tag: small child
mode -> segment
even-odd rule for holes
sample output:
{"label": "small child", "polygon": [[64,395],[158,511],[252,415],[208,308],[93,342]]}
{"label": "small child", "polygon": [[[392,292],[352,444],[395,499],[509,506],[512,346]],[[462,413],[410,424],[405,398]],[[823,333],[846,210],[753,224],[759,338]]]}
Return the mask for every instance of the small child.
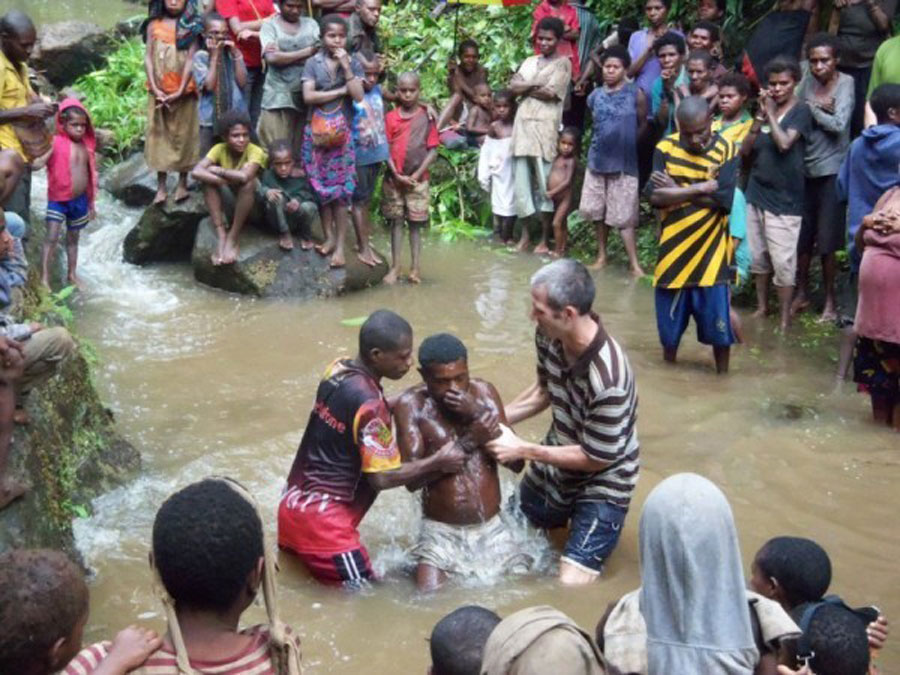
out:
{"label": "small child", "polygon": [[199,154],[199,122],[195,83],[191,75],[192,61],[204,26],[195,0],[166,0],[166,2],[150,2],[150,15],[146,24],[146,50],[145,67],[149,92],[147,125],[144,154],[148,166],[157,173],[157,192],[152,203],[161,204],[167,200],[167,171],[177,171],[179,175],[174,201],[179,202],[188,198],[187,177]]}
{"label": "small child", "polygon": [[553,257],[558,258],[564,257],[566,251],[568,230],[567,225],[567,219],[572,209],[573,184],[576,171],[578,167],[577,152],[580,139],[579,130],[573,127],[567,127],[559,134],[558,145],[558,153],[551,166],[547,181],[547,197],[554,202],[553,228],[555,244],[555,249],[549,254]]}
{"label": "small child", "polygon": [[60,105],[57,115],[57,129],[47,161],[48,200],[46,220],[47,232],[42,251],[42,283],[50,288],[50,262],[59,240],[61,227],[66,225],[67,281],[70,285],[80,285],[76,272],[80,232],[95,216],[95,197],[98,185],[95,154],[96,139],[89,115],[81,103],[73,98],[66,98]]}
{"label": "small child", "polygon": [[492,93],[490,87],[485,83],[478,83],[474,89],[474,102],[468,106],[465,122],[451,122],[453,113],[462,101],[461,94],[454,94],[438,118],[437,124],[442,144],[449,149],[476,148],[481,146],[489,131],[492,120]]}
{"label": "small child", "polygon": [[511,138],[515,111],[515,97],[506,89],[495,92],[493,99],[493,111],[496,118],[491,124],[490,131],[482,145],[479,157],[478,178],[483,189],[490,192],[491,199],[494,237],[496,241],[506,244],[513,244],[513,230],[516,222],[515,191]]}
{"label": "small child", "polygon": [[[220,121],[220,132],[226,140],[214,146],[192,171],[193,178],[204,185],[204,198],[218,237],[218,246],[211,256],[214,265],[235,263],[239,254],[238,242],[241,231],[254,204],[256,179],[258,172],[266,166],[267,158],[265,150],[250,142],[250,119],[244,111],[231,110]],[[234,215],[230,228],[226,229],[222,192],[226,188],[234,197]]]}
{"label": "small child", "polygon": [[[186,672],[188,664],[195,672],[252,673],[279,675],[299,675],[301,671],[299,641],[289,626],[279,620],[276,605],[274,546],[267,546],[258,507],[253,497],[241,485],[227,478],[209,478],[190,485],[170,496],[158,510],[153,524],[151,566],[157,593],[163,598],[168,631],[163,642],[148,658],[146,671],[158,675],[176,675]],[[261,587],[269,622],[239,630],[240,618],[259,593]],[[103,656],[106,650],[103,644],[84,649],[75,662],[92,652]],[[101,671],[72,668],[63,675],[96,675]]]}
{"label": "small child", "polygon": [[607,49],[599,58],[603,83],[589,95],[587,102],[592,118],[592,137],[579,210],[583,219],[594,222],[596,230],[598,253],[593,268],[600,269],[606,265],[609,227],[619,230],[628,257],[631,274],[639,278],[645,274],[637,258],[636,233],[639,217],[638,142],[647,124],[647,96],[635,83],[627,81],[627,72],[631,62],[630,55],[625,47],[616,45]]}
{"label": "small child", "polygon": [[[358,259],[365,264],[373,267],[383,262],[370,245],[371,226],[369,208],[377,180],[384,164],[389,159],[389,149],[385,128],[385,118],[383,92],[378,80],[381,73],[380,64],[371,60],[364,68],[364,76],[363,83],[364,93],[362,102],[354,102],[353,136],[356,148],[356,171],[357,183],[353,194],[351,211],[358,244]],[[371,4],[379,0],[365,0]]]}
{"label": "small child", "polygon": [[221,15],[215,12],[211,12],[204,17],[205,41],[206,49],[197,50],[192,60],[192,72],[195,84],[200,93],[198,107],[200,152],[205,155],[214,144],[217,122],[220,117],[232,109],[247,111],[242,92],[246,84],[247,72],[241,52],[230,38],[227,22]]}
{"label": "small child", "polygon": [[437,128],[420,102],[420,78],[415,72],[405,72],[397,80],[397,93],[400,106],[389,112],[385,119],[386,133],[390,147],[389,174],[383,181],[382,210],[384,217],[391,222],[391,239],[392,261],[391,269],[383,280],[390,285],[397,281],[400,271],[403,224],[405,219],[410,227],[411,269],[408,279],[413,283],[420,283],[421,230],[428,224],[429,198],[428,167],[436,160],[439,141]]}
{"label": "small child", "polygon": [[305,176],[293,176],[294,162],[291,143],[285,139],[274,141],[268,148],[269,168],[263,171],[257,190],[257,196],[264,203],[266,223],[270,228],[279,233],[279,247],[285,251],[293,250],[294,246],[291,234],[292,230],[299,233],[301,250],[309,250],[314,246],[311,237],[311,224],[315,217],[318,209],[314,195]]}
{"label": "small child", "polygon": [[[85,663],[80,657],[75,658],[82,646],[82,636],[89,612],[89,592],[80,569],[61,552],[50,550],[33,550],[17,549],[0,555],[0,648],[0,672],[21,675],[50,675],[64,668],[72,661],[72,665]],[[132,626],[120,632],[112,643],[106,643],[104,654],[92,660],[90,671],[97,675],[123,675],[143,663],[152,652],[160,646],[161,641],[155,632]],[[83,671],[66,669],[66,673],[79,673]]]}
{"label": "small child", "polygon": [[708,51],[700,51],[693,51],[688,55],[685,69],[687,74],[688,84],[681,89],[682,98],[693,95],[700,96],[707,100],[713,113],[718,109],[718,87],[713,78],[713,68],[714,60]]}

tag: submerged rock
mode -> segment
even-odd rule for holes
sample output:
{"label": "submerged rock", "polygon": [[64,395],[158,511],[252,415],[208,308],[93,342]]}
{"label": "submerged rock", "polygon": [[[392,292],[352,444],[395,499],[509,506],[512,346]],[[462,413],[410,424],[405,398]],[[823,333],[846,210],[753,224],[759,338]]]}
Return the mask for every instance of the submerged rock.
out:
{"label": "submerged rock", "polygon": [[195,277],[200,282],[226,291],[263,297],[289,297],[296,298],[327,297],[361,289],[379,284],[388,271],[387,263],[383,263],[373,268],[363,264],[358,260],[349,241],[347,248],[347,267],[340,269],[330,269],[327,259],[312,250],[302,251],[295,239],[295,248],[289,252],[282,251],[277,244],[277,239],[273,234],[261,232],[248,224],[241,235],[239,260],[234,264],[214,266],[210,259],[218,241],[210,220],[206,218],[199,225],[191,258]]}
{"label": "submerged rock", "polygon": [[123,257],[126,262],[141,265],[154,262],[174,262],[190,260],[198,225],[208,213],[202,195],[197,192],[192,192],[187,200],[176,204],[171,197],[165,204],[149,206],[144,212],[138,222],[126,236],[123,246]]}
{"label": "submerged rock", "polygon": [[58,88],[71,84],[79,77],[104,66],[106,55],[115,49],[115,40],[111,34],[95,24],[83,21],[72,20],[54,23],[45,24],[40,27],[36,49],[30,64],[37,70],[42,71],[50,82]]}
{"label": "submerged rock", "polygon": [[144,159],[143,153],[135,153],[129,158],[106,171],[101,186],[128,206],[150,206],[157,190],[157,182],[156,173],[149,168]]}

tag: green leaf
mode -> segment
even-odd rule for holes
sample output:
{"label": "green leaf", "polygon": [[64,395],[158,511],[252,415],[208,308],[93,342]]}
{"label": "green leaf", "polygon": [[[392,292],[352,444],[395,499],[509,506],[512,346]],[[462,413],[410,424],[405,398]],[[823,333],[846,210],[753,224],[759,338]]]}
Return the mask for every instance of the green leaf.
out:
{"label": "green leaf", "polygon": [[368,318],[367,314],[366,316],[361,316],[350,318],[344,319],[340,321],[341,325],[352,327],[357,327],[362,325]]}

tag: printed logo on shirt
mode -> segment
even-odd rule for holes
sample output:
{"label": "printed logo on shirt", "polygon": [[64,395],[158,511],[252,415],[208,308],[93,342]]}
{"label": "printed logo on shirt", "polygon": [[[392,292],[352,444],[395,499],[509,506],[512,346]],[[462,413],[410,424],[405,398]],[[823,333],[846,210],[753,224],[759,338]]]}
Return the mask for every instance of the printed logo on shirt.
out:
{"label": "printed logo on shirt", "polygon": [[379,457],[392,457],[396,452],[391,429],[385,423],[381,418],[373,418],[363,427],[360,437],[360,441],[363,451],[369,454]]}

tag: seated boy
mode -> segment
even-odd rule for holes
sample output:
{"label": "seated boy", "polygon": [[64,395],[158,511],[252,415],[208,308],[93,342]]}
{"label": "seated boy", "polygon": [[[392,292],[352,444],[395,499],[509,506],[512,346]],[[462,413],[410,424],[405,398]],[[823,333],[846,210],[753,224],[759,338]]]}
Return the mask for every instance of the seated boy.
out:
{"label": "seated boy", "polygon": [[412,72],[405,72],[398,78],[397,91],[400,105],[388,113],[385,120],[386,132],[390,148],[389,171],[383,182],[382,212],[385,218],[391,222],[391,244],[392,258],[391,269],[385,277],[384,282],[390,284],[396,282],[400,273],[401,251],[404,219],[410,228],[411,267],[409,282],[420,283],[421,229],[428,224],[430,194],[428,169],[437,157],[438,136],[437,129],[420,102],[420,77]]}
{"label": "seated boy", "polygon": [[485,83],[478,83],[474,89],[474,103],[468,107],[468,113],[464,122],[452,122],[454,112],[462,101],[462,94],[454,94],[442,112],[437,122],[442,144],[449,149],[459,149],[467,147],[480,147],[489,132],[492,121],[492,93],[490,87]]}
{"label": "seated boy", "polygon": [[[49,550],[31,550],[19,549],[0,554],[0,673],[23,675],[49,675],[63,669],[81,649],[83,631],[88,618],[89,595],[82,571],[61,552]],[[119,633],[113,643],[107,643],[103,656],[93,659],[91,671],[98,675],[122,675],[143,663],[149,654],[161,644],[156,632],[130,627]],[[65,673],[78,673],[82,671],[66,669]]]}
{"label": "seated boy", "polygon": [[299,233],[302,250],[309,250],[313,246],[310,227],[318,212],[316,201],[307,179],[303,176],[297,177],[293,176],[294,163],[290,141],[281,139],[274,142],[269,146],[269,168],[263,171],[257,190],[257,196],[264,203],[266,226],[279,233],[279,247],[287,252],[294,248],[291,231]]}
{"label": "seated boy", "polygon": [[[151,565],[158,593],[166,598],[164,605],[169,630],[161,645],[149,656],[147,672],[156,675],[179,675],[185,671],[179,665],[185,661],[196,671],[207,673],[277,673],[281,675],[300,675],[299,641],[288,626],[280,621],[273,607],[276,590],[274,579],[274,550],[264,544],[262,521],[255,500],[243,487],[227,478],[209,478],[188,486],[170,496],[157,512],[152,531]],[[262,586],[269,623],[239,630],[240,616],[252,604]],[[82,651],[78,659],[90,652],[104,656],[106,649],[101,643]],[[64,675],[96,675],[97,670],[69,670]],[[173,642],[173,635],[182,637],[177,643]]]}
{"label": "seated boy", "polygon": [[[191,172],[194,179],[204,185],[204,197],[218,237],[218,245],[211,258],[214,265],[235,263],[239,254],[238,241],[242,229],[253,206],[257,173],[266,166],[267,158],[265,150],[250,142],[250,120],[245,112],[232,110],[221,117],[219,131],[226,141],[215,145]],[[225,188],[235,196],[234,214],[230,229],[226,230],[222,193]]]}

